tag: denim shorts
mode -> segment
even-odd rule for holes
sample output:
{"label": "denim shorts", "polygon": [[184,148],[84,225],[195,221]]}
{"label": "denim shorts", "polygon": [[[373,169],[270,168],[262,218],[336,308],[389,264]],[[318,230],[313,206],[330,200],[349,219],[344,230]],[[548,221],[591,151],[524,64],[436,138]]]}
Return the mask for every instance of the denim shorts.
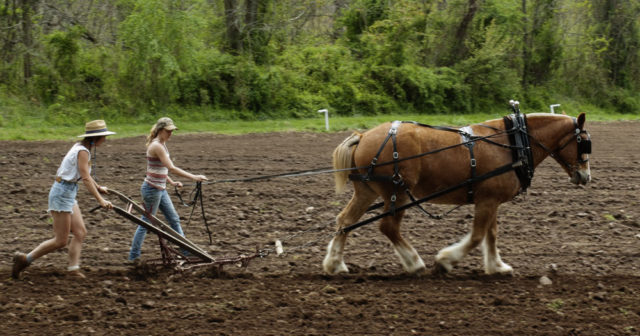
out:
{"label": "denim shorts", "polygon": [[68,212],[72,213],[73,206],[77,203],[75,198],[77,194],[78,188],[78,184],[64,181],[60,182],[54,182],[50,190],[48,201],[48,211]]}

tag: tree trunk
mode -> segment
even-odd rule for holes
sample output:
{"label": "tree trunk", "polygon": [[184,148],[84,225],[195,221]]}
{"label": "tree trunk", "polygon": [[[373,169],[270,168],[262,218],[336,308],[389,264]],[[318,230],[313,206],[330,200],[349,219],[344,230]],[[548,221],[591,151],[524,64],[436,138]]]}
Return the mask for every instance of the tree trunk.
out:
{"label": "tree trunk", "polygon": [[238,22],[237,7],[237,0],[224,0],[225,14],[225,19],[227,42],[228,47],[231,53],[238,54],[242,49],[242,45],[239,26]]}
{"label": "tree trunk", "polygon": [[246,1],[245,6],[246,4],[245,21],[245,25],[251,29],[256,23],[258,7],[258,4],[259,0],[244,0]]}
{"label": "tree trunk", "polygon": [[454,44],[449,56],[449,64],[455,64],[458,59],[464,58],[467,51],[465,45],[465,41],[467,37],[468,29],[478,9],[477,0],[468,0],[468,6],[467,11],[465,15],[461,21],[456,31]]}
{"label": "tree trunk", "polygon": [[22,0],[22,29],[23,33],[22,42],[24,46],[23,63],[23,74],[24,82],[27,83],[32,76],[32,64],[31,60],[32,38],[32,23],[31,19],[32,7],[34,0]]}
{"label": "tree trunk", "polygon": [[0,23],[3,27],[9,27],[5,30],[0,30],[0,35],[2,38],[2,47],[0,56],[0,60],[7,64],[13,62],[14,56],[14,47],[16,43],[16,34],[18,30],[15,25],[20,21],[16,14],[16,5],[14,1],[5,0],[3,10],[0,14],[0,17],[5,18]]}
{"label": "tree trunk", "polygon": [[524,24],[522,25],[523,27],[522,55],[523,69],[521,83],[522,87],[526,92],[528,85],[528,76],[530,69],[530,60],[529,49],[530,37],[528,31],[529,28],[527,24],[527,11],[526,9],[527,5],[526,0],[522,0],[522,9]]}

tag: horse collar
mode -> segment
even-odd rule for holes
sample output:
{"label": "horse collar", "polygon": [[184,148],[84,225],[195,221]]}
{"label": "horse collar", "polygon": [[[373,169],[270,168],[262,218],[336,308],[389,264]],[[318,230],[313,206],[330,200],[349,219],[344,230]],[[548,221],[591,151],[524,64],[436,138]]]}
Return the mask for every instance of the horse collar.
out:
{"label": "horse collar", "polygon": [[521,113],[515,113],[503,118],[505,124],[505,128],[509,133],[509,139],[513,147],[512,152],[514,162],[523,162],[520,166],[514,169],[521,185],[521,192],[524,192],[531,184],[534,173],[534,166],[533,157],[527,127],[527,120],[525,115]]}

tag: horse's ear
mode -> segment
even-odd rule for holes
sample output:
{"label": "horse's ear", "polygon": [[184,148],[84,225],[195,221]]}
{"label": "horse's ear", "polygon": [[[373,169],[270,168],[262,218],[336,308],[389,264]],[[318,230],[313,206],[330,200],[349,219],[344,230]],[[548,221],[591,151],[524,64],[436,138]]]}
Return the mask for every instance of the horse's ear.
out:
{"label": "horse's ear", "polygon": [[584,125],[586,118],[585,113],[580,113],[580,114],[577,119],[577,121],[579,129],[584,129]]}

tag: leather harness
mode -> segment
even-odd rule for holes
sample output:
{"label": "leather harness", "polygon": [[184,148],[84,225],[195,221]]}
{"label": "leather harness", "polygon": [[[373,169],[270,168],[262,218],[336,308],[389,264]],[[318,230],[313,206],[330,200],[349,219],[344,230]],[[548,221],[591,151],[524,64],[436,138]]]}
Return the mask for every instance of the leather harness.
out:
{"label": "leather harness", "polygon": [[[554,150],[550,149],[528,134],[526,116],[520,113],[518,106],[514,103],[513,107],[514,113],[504,118],[505,130],[482,124],[477,125],[492,129],[498,133],[487,136],[475,136],[463,128],[459,129],[447,127],[425,125],[411,121],[394,121],[386,137],[368,169],[366,174],[350,174],[349,179],[353,181],[370,182],[385,182],[392,181],[394,185],[394,191],[391,199],[390,210],[343,228],[339,232],[344,234],[385,217],[395,215],[397,211],[401,211],[416,206],[424,213],[435,219],[441,219],[445,215],[461,206],[457,206],[442,215],[432,215],[422,208],[421,204],[437,198],[464,187],[468,188],[468,202],[473,203],[473,184],[514,170],[519,178],[521,186],[521,192],[530,186],[534,168],[530,141],[532,140],[539,146],[571,171],[573,167],[556,154],[571,142],[571,138]],[[456,147],[464,144],[469,149],[470,157],[471,177],[456,185],[448,187],[416,200],[407,188],[400,175],[398,165],[400,161],[410,160]],[[456,132],[460,134],[463,141],[459,144],[448,146],[427,152],[400,158],[398,154],[396,140],[398,128],[401,123],[409,123],[434,129]],[[475,170],[475,159],[473,151],[475,141],[483,141],[512,151],[514,160],[487,173],[476,177]],[[582,159],[583,154],[591,154],[591,140],[588,132],[579,128],[575,117],[573,121],[575,129],[574,135],[577,143],[578,163],[586,163],[588,159]],[[393,146],[393,161],[378,163],[378,159],[387,142],[391,139]],[[393,176],[376,175],[372,174],[376,166],[388,165],[394,164]],[[395,203],[397,191],[400,187],[404,188],[411,202],[398,206]],[[498,134],[509,134],[509,144],[501,144],[490,139]],[[370,207],[366,212],[385,206],[383,201]],[[586,138],[582,138],[581,134],[586,134]]]}
{"label": "leather harness", "polygon": [[[422,208],[406,186],[400,174],[399,164],[400,160],[397,148],[397,135],[399,127],[402,123],[410,123],[416,125],[460,134],[462,141],[459,145],[464,145],[469,151],[470,161],[470,178],[461,184],[447,189],[451,192],[462,186],[467,186],[467,204],[472,204],[474,200],[473,184],[505,172],[502,167],[480,177],[476,173],[477,162],[474,153],[475,142],[480,140],[511,149],[513,153],[513,163],[519,163],[510,165],[517,175],[521,184],[521,192],[526,190],[530,186],[534,168],[533,159],[527,128],[526,116],[518,112],[504,117],[505,129],[509,136],[510,145],[505,145],[494,142],[484,137],[478,137],[473,135],[470,127],[456,128],[426,125],[412,121],[394,121],[380,147],[370,164],[365,174],[350,174],[349,179],[353,181],[368,182],[392,182],[394,187],[390,202],[390,213],[395,215],[398,190],[403,189],[414,204],[422,211],[433,218],[442,219],[443,215],[433,215]],[[374,174],[374,170],[378,164],[379,157],[390,139],[392,144],[392,152],[393,176]],[[378,203],[370,208],[369,210],[381,207],[384,203]],[[499,131],[503,131],[486,125],[481,125]],[[458,206],[446,213],[448,213],[458,208]]]}

